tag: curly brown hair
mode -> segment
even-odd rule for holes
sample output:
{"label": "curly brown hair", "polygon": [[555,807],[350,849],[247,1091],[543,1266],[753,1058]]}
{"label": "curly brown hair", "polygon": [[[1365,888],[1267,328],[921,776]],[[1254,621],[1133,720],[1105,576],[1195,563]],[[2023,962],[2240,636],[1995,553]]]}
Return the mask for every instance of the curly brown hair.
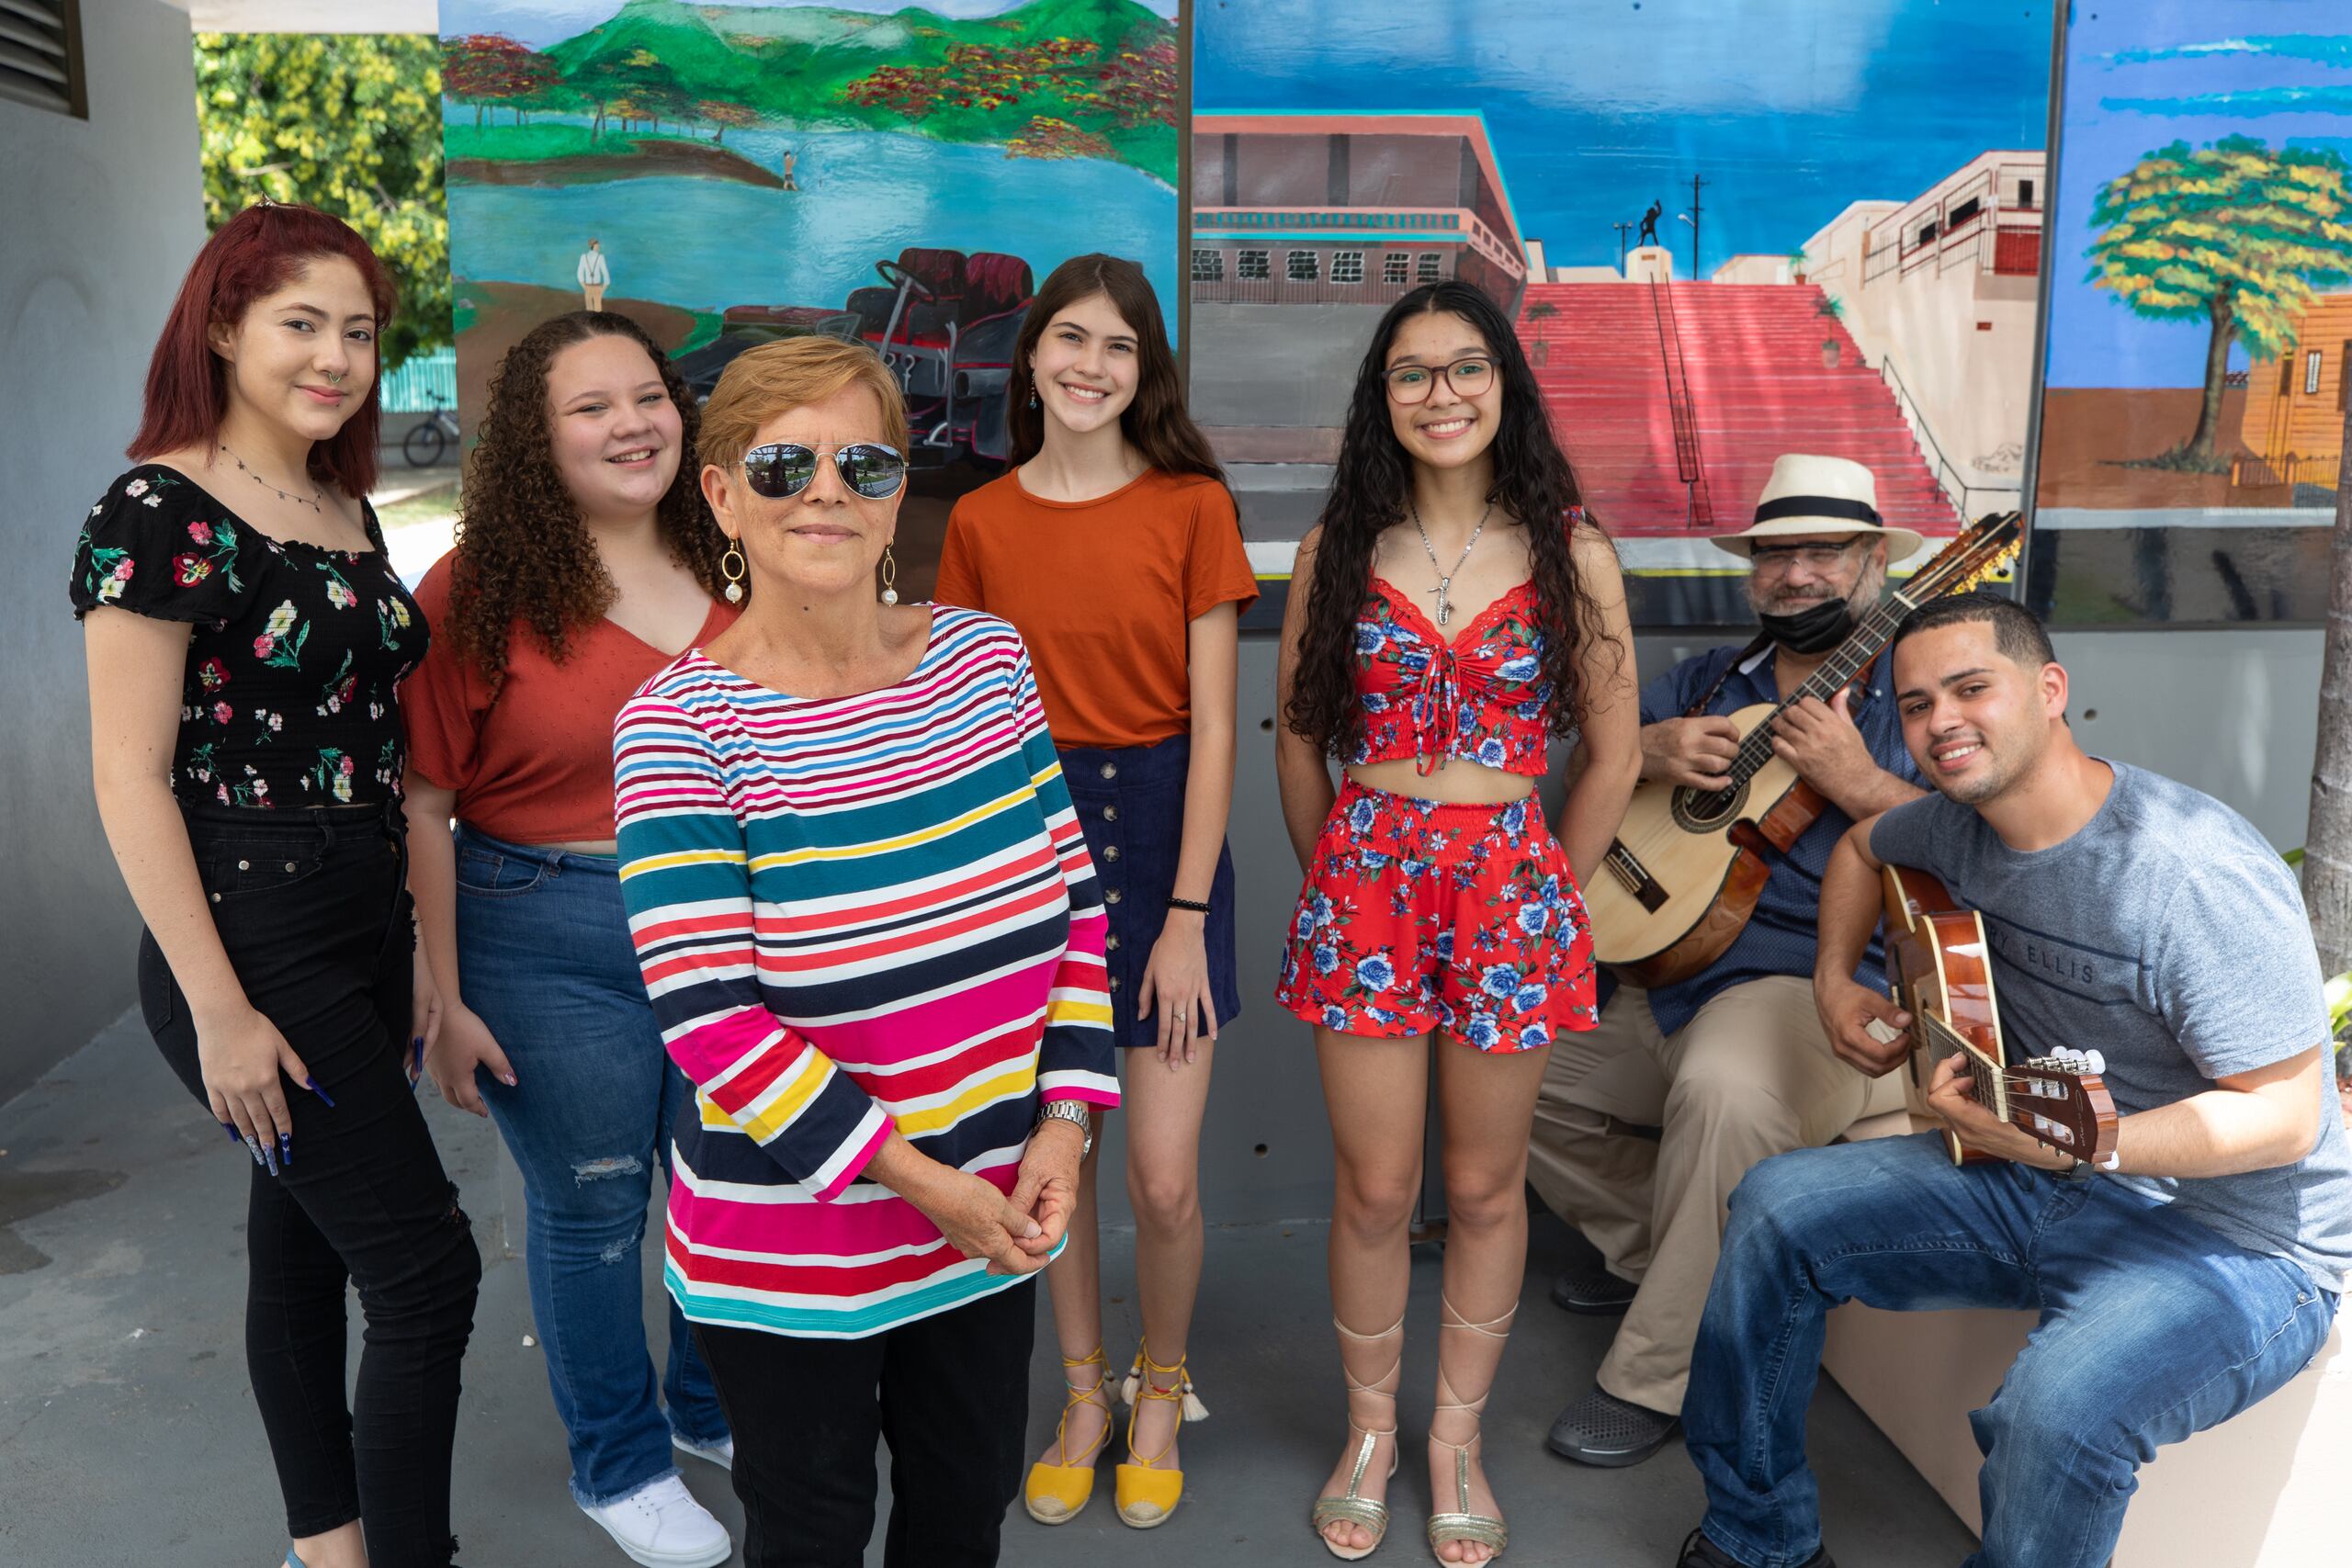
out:
{"label": "curly brown hair", "polygon": [[681,414],[683,444],[677,475],[656,505],[658,525],[673,557],[716,596],[724,591],[719,561],[729,546],[701,492],[695,450],[699,415],[695,397],[666,355],[639,325],[622,313],[580,311],[560,315],[533,328],[507,353],[493,374],[477,444],[467,458],[447,612],[437,631],[494,684],[503,677],[511,627],[520,619],[559,664],[568,657],[568,634],[602,617],[618,593],[553,459],[547,386],[551,361],[562,349],[598,335],[626,336],[644,347]]}

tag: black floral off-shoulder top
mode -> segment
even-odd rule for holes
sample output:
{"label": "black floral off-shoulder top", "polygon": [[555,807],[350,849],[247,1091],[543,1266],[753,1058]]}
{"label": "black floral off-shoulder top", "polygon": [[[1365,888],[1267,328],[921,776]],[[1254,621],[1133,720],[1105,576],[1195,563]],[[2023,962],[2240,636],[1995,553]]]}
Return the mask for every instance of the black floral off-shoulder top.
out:
{"label": "black floral off-shoulder top", "polygon": [[424,616],[390,566],[375,513],[363,502],[369,551],[348,551],[271,538],[250,526],[194,481],[168,468],[145,464],[116,479],[85,522],[74,563],[71,593],[76,617],[105,605],[192,626],[171,782],[179,798],[259,808],[374,803],[399,797],[406,751],[395,686],[423,660],[429,637]]}

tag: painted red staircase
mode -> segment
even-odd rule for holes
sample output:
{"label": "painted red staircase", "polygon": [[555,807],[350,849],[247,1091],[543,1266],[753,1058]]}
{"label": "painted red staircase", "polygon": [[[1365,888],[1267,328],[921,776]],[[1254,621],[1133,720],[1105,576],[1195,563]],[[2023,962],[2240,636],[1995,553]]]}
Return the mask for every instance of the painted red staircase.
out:
{"label": "painted red staircase", "polygon": [[[1596,516],[1614,533],[1656,536],[1691,533],[1692,490],[1678,474],[1677,431],[1653,287],[1668,288],[1692,430],[1684,432],[1685,465],[1692,432],[1717,529],[1743,527],[1779,454],[1798,451],[1849,457],[1872,468],[1886,523],[1948,536],[1960,522],[1888,388],[1838,321],[1819,313],[1824,293],[1816,286],[1672,283],[1537,284],[1526,288],[1520,326],[1550,414]],[[1824,339],[1839,343],[1838,367],[1824,366]]]}

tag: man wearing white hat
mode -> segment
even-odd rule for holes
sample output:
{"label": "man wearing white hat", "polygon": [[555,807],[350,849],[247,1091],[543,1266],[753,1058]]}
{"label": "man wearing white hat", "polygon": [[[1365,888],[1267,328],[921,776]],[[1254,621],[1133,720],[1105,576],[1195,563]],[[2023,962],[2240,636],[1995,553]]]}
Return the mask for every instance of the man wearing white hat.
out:
{"label": "man wearing white hat", "polygon": [[[1591,1389],[1563,1410],[1546,1443],[1563,1457],[1608,1468],[1639,1463],[1674,1435],[1731,1190],[1752,1165],[1776,1153],[1828,1143],[1872,1106],[1871,1080],[1837,1057],[1818,1021],[1812,987],[1820,879],[1831,852],[1853,822],[1922,794],[1882,671],[1826,704],[1808,699],[1776,720],[1774,747],[1830,805],[1772,865],[1751,919],[1725,953],[1695,978],[1645,991],[1621,986],[1606,997],[1600,1028],[1555,1043],[1535,1116],[1528,1178],[1550,1208],[1585,1234],[1600,1254],[1555,1281],[1554,1301],[1570,1312],[1625,1315]],[[1751,563],[1747,594],[1765,629],[1751,644],[1720,647],[1685,660],[1650,682],[1641,696],[1644,778],[1704,789],[1725,788],[1741,732],[1725,715],[1795,693],[1880,597],[1888,566],[1920,548],[1919,534],[1883,525],[1870,470],[1844,458],[1791,454],[1778,458],[1749,527],[1713,542]],[[1876,985],[1882,958],[1875,942],[1858,977]]]}

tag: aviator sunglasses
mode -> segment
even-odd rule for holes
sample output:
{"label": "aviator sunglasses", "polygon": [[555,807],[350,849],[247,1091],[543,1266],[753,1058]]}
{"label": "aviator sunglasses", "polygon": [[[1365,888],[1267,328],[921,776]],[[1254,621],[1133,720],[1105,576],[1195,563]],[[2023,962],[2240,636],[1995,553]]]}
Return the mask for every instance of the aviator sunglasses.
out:
{"label": "aviator sunglasses", "polygon": [[[787,499],[803,491],[814,479],[820,454],[804,445],[779,442],[753,448],[745,454],[741,462],[752,491],[768,499]],[[906,480],[906,461],[900,452],[881,443],[854,443],[838,447],[831,456],[845,486],[854,493],[867,500],[885,500],[898,493]]]}

